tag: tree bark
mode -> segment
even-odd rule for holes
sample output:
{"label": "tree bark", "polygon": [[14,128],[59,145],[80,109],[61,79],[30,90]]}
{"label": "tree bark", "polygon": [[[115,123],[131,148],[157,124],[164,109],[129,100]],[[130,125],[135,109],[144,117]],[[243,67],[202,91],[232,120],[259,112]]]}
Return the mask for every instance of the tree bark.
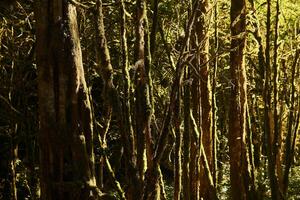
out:
{"label": "tree bark", "polygon": [[188,84],[184,86],[184,125],[183,146],[183,195],[185,200],[190,200],[191,198],[190,190],[191,186],[190,181],[190,173],[191,153],[191,137],[190,116],[191,109],[190,90],[190,85]]}
{"label": "tree bark", "polygon": [[279,0],[277,0],[276,3],[276,10],[275,25],[274,30],[275,34],[274,39],[274,43],[273,64],[273,115],[274,133],[274,138],[272,142],[272,153],[274,158],[275,166],[275,171],[276,175],[278,178],[278,189],[282,194],[283,188],[283,181],[282,170],[281,161],[282,159],[281,154],[282,134],[280,124],[280,116],[278,112],[278,82],[280,73],[278,65],[278,50],[279,46],[278,42],[279,32],[279,14],[280,16],[279,8],[280,10],[279,4]]}
{"label": "tree bark", "polygon": [[181,157],[182,153],[182,134],[180,128],[181,122],[180,115],[181,107],[180,109],[181,103],[181,84],[179,84],[178,87],[178,91],[174,113],[175,136],[175,150],[174,157],[175,155],[174,168],[174,200],[180,200],[182,183],[182,165],[181,161],[182,161]]}
{"label": "tree bark", "polygon": [[37,22],[37,50],[36,52],[38,71],[39,120],[40,124],[39,131],[40,163],[41,199],[45,200],[58,199],[96,199],[100,196],[100,192],[96,185],[94,164],[93,141],[93,133],[91,109],[84,73],[75,7],[67,1],[59,0],[55,1],[47,0],[40,0],[35,2],[35,15]]}
{"label": "tree bark", "polygon": [[[146,27],[146,12],[147,6],[145,0],[137,0],[137,16],[136,35],[137,39],[136,48],[136,58],[135,56],[136,66],[136,127],[137,149],[137,165],[139,172],[139,177],[141,185],[144,179],[144,174],[147,168],[146,147],[152,146],[149,144],[146,145],[146,138],[151,138],[151,132],[150,125],[152,112],[151,107],[150,93],[149,80],[149,75],[147,67],[149,67],[148,58],[147,40],[144,40],[147,36],[145,32]],[[149,155],[151,150],[147,152],[149,157],[153,157]]]}
{"label": "tree bark", "polygon": [[232,199],[236,200],[251,199],[251,178],[249,171],[249,161],[247,153],[246,136],[246,119],[247,97],[247,81],[244,60],[244,50],[246,39],[246,0],[231,0],[231,9],[230,13],[231,19],[231,44],[230,61],[231,83],[231,93],[229,105],[230,106],[229,111],[230,114],[229,119],[229,144],[230,166],[231,193]]}
{"label": "tree bark", "polygon": [[265,56],[266,60],[265,71],[264,78],[265,76],[264,93],[264,101],[265,105],[264,112],[264,131],[266,142],[267,147],[268,167],[268,173],[270,181],[270,187],[271,191],[272,199],[276,200],[282,198],[282,191],[280,191],[278,177],[276,171],[276,158],[274,150],[274,133],[278,130],[274,131],[273,122],[271,107],[271,78],[270,80],[271,72],[271,34],[271,0],[267,0],[267,10],[266,33],[266,47]]}
{"label": "tree bark", "polygon": [[[205,0],[206,1],[199,1],[199,9],[197,13],[195,24],[196,45],[195,47],[197,51],[196,62],[197,69],[200,73],[200,77],[194,77],[194,82],[193,87],[197,87],[192,90],[198,94],[193,98],[194,108],[194,115],[199,127],[201,126],[200,130],[202,130],[202,142],[210,170],[211,172],[213,168],[213,148],[212,125],[212,116],[211,95],[211,91],[209,69],[209,37],[208,33],[210,20],[209,1]],[[204,167],[204,163],[200,160],[200,198],[209,199],[209,183],[206,178]]]}
{"label": "tree bark", "polygon": [[218,112],[217,101],[216,91],[217,81],[218,61],[218,57],[217,57],[219,49],[219,41],[218,36],[219,38],[218,19],[218,2],[215,3],[214,14],[214,50],[216,57],[213,62],[212,84],[211,100],[212,104],[212,123],[213,151],[213,168],[212,170],[213,174],[213,178],[216,189],[217,187],[217,137],[218,139],[217,130],[217,110]]}

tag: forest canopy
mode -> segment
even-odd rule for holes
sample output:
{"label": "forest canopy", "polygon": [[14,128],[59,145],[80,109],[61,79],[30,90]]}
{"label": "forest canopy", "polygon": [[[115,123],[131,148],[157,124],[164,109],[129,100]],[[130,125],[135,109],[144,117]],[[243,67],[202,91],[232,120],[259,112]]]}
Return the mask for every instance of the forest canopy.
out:
{"label": "forest canopy", "polygon": [[91,199],[154,200],[216,200],[220,199],[247,200],[284,200],[300,198],[300,87],[300,0],[93,0],[0,0],[0,199],[85,200]]}

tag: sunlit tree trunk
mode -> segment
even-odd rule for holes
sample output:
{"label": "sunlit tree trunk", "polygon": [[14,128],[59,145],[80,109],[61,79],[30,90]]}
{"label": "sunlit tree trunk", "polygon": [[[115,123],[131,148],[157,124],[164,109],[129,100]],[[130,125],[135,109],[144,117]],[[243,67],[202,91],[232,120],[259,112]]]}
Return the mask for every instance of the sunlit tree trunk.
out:
{"label": "sunlit tree trunk", "polygon": [[92,115],[84,73],[75,7],[67,1],[61,0],[54,1],[50,0],[39,0],[35,2],[35,15],[37,22],[37,43],[36,52],[38,71],[39,123],[40,170],[41,194],[41,199],[45,200],[58,199],[82,199],[99,198],[100,192],[96,186],[94,163]]}
{"label": "sunlit tree trunk", "polygon": [[[249,113],[252,118],[253,118],[251,126],[252,131],[253,135],[254,156],[254,162],[255,168],[259,168],[261,164],[261,156],[263,143],[262,142],[263,135],[259,133],[261,133],[263,129],[263,126],[259,123],[258,122],[260,118],[257,99],[256,98],[252,101],[252,105],[250,110],[249,108]],[[254,20],[253,24],[254,28],[253,35],[255,38],[258,44],[258,51],[257,55],[258,59],[258,74],[260,78],[256,81],[256,88],[258,88],[262,91],[263,89],[264,69],[266,65],[265,50],[265,46],[264,46],[260,28],[260,24],[255,11],[255,5],[253,0],[250,0],[250,4],[253,15]],[[261,92],[261,95],[263,95],[263,92]]]}
{"label": "sunlit tree trunk", "polygon": [[193,193],[200,198],[209,199],[209,184],[205,170],[204,164],[200,158],[200,151],[195,150],[199,148],[198,144],[202,143],[205,151],[206,157],[210,171],[212,171],[214,162],[213,161],[213,143],[214,145],[212,134],[212,116],[211,95],[211,91],[209,69],[209,35],[208,35],[210,19],[209,4],[209,0],[199,1],[199,10],[198,8],[194,28],[194,33],[192,39],[193,49],[196,49],[196,58],[194,62],[198,74],[194,72],[192,77],[193,81],[192,90],[193,115],[201,132],[202,136],[201,141],[192,146],[192,161],[199,160],[192,164],[191,175],[192,182],[192,189],[191,193]]}
{"label": "sunlit tree trunk", "polygon": [[247,84],[246,71],[244,61],[244,52],[246,37],[246,0],[231,0],[231,10],[230,14],[231,18],[231,44],[230,61],[231,83],[231,95],[229,105],[229,144],[230,166],[231,194],[233,199],[236,200],[250,199],[251,192],[250,191],[251,187],[250,182],[251,177],[249,171],[249,162],[247,154],[246,135],[246,122],[247,94]]}
{"label": "sunlit tree trunk", "polygon": [[[134,159],[133,152],[133,137],[128,129],[125,128],[124,118],[126,118],[122,111],[121,106],[121,102],[119,98],[118,92],[113,82],[113,67],[112,67],[110,54],[105,33],[104,18],[102,6],[102,0],[97,0],[95,9],[95,13],[96,45],[96,60],[98,65],[97,68],[98,73],[100,74],[103,80],[104,85],[103,89],[102,94],[104,101],[104,112],[103,120],[104,122],[102,130],[98,135],[97,139],[99,144],[100,148],[107,148],[106,139],[110,125],[111,120],[113,111],[120,114],[117,115],[117,119],[123,142],[124,142],[126,162],[127,167],[132,166],[132,160]],[[125,194],[118,181],[116,180],[114,172],[111,167],[108,159],[106,154],[100,157],[100,173],[97,174],[98,185],[101,189],[103,186],[103,170],[104,166],[106,166],[108,174],[119,194],[122,199],[125,199]],[[136,177],[133,169],[131,176],[129,176],[133,178],[127,178],[131,181]]]}
{"label": "sunlit tree trunk", "polygon": [[136,163],[135,141],[133,130],[132,120],[131,113],[131,101],[130,103],[131,87],[132,83],[131,82],[129,72],[129,60],[128,56],[129,56],[127,41],[127,34],[126,27],[127,29],[126,9],[125,5],[124,0],[121,0],[121,4],[120,9],[122,14],[121,27],[121,33],[122,55],[122,70],[124,78],[124,99],[123,103],[124,121],[124,127],[128,136],[128,142],[130,146],[128,147],[130,150],[128,156],[130,156],[132,160],[132,163]]}
{"label": "sunlit tree trunk", "polygon": [[[199,82],[199,91],[198,89],[199,96],[198,103],[201,108],[198,112],[194,112],[194,115],[197,114],[199,119],[198,118],[198,123],[201,127],[202,133],[202,142],[208,163],[211,172],[213,168],[213,148],[212,125],[212,118],[211,95],[210,77],[209,70],[209,33],[208,35],[210,21],[209,2],[208,0],[199,2],[199,9],[195,23],[195,34],[198,40],[196,48],[198,52],[197,59],[197,63],[198,69],[200,73],[200,77],[197,78]],[[204,163],[200,162],[201,171],[200,174],[200,198],[209,199],[209,184],[205,174]]]}
{"label": "sunlit tree trunk", "polygon": [[[137,164],[139,172],[141,184],[143,182],[144,176],[145,171],[147,166],[147,160],[148,157],[148,163],[151,159],[152,149],[151,142],[151,129],[150,127],[152,111],[151,104],[150,93],[149,78],[150,80],[149,68],[150,62],[148,44],[148,39],[146,31],[147,27],[146,18],[147,9],[147,5],[145,0],[137,0],[137,13],[136,38],[137,36],[136,45],[135,65],[136,69],[136,127],[137,149]],[[147,158],[146,157],[146,147],[147,149]],[[148,144],[145,144],[147,140]]]}
{"label": "sunlit tree trunk", "polygon": [[[130,79],[129,68],[129,55],[127,41],[127,26],[126,9],[124,0],[121,0],[120,7],[122,18],[120,21],[121,27],[121,34],[122,56],[122,68],[124,84],[123,114],[124,130],[122,136],[124,142],[125,140],[124,150],[125,160],[127,161],[126,172],[127,182],[128,186],[126,190],[126,198],[129,200],[135,199],[139,199],[139,195],[136,194],[135,191],[137,187],[136,186],[138,183],[138,172],[136,166],[136,142],[133,129],[133,119],[131,115],[132,109],[131,111],[132,106],[131,101],[131,90],[132,84]],[[138,189],[141,190],[142,188]]]}

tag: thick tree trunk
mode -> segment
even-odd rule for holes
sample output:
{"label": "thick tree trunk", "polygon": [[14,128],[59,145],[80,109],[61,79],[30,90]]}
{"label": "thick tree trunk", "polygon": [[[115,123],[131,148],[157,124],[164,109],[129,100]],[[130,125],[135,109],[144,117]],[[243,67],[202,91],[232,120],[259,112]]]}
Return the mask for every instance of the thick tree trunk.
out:
{"label": "thick tree trunk", "polygon": [[231,92],[229,114],[230,112],[229,123],[229,144],[230,166],[231,193],[234,200],[250,199],[251,182],[251,178],[249,171],[249,162],[247,153],[246,136],[246,118],[247,96],[247,89],[246,87],[247,83],[245,66],[244,61],[244,50],[246,38],[246,0],[231,0],[231,33],[232,37],[231,42],[230,65],[231,69]]}
{"label": "thick tree trunk", "polygon": [[54,1],[50,0],[40,0],[36,2],[35,14],[37,22],[37,51],[38,81],[39,113],[40,129],[39,133],[41,182],[41,199],[45,200],[58,199],[95,199],[99,197],[100,192],[96,186],[94,166],[92,116],[83,69],[80,42],[78,33],[76,13],[76,8],[67,1],[61,0]]}

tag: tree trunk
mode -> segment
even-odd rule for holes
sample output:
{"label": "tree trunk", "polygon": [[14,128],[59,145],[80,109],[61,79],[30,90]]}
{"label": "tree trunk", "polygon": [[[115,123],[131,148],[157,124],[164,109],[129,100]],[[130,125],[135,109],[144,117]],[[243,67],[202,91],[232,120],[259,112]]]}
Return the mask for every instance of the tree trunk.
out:
{"label": "tree trunk", "polygon": [[[262,88],[264,76],[264,69],[266,65],[265,50],[261,34],[259,21],[256,15],[254,1],[250,0],[250,4],[253,15],[254,20],[253,27],[254,25],[254,30],[253,34],[258,44],[258,72],[259,78],[257,82],[256,80],[256,88],[259,88],[262,92]],[[260,164],[263,142],[262,144],[262,140],[263,136],[258,133],[262,132],[262,126],[257,122],[255,121],[259,121],[259,114],[258,103],[257,98],[255,98],[252,103],[251,110],[250,114],[253,119],[258,118],[255,120],[253,120],[251,129],[253,129],[252,133],[253,133],[254,156],[254,163],[256,168],[259,168],[261,163]]]}
{"label": "tree trunk", "polygon": [[176,135],[175,142],[175,150],[174,157],[175,155],[174,168],[174,200],[180,200],[182,183],[182,165],[181,161],[182,161],[181,157],[182,153],[182,134],[180,128],[181,122],[180,115],[181,107],[180,109],[181,101],[181,84],[179,84],[178,87],[178,91],[174,113],[175,137]]}
{"label": "tree trunk", "polygon": [[211,95],[212,109],[212,127],[213,147],[213,168],[212,170],[214,183],[216,188],[217,188],[217,138],[218,138],[217,131],[217,110],[218,112],[216,93],[217,79],[218,63],[218,57],[217,57],[219,49],[219,41],[218,36],[219,38],[218,19],[218,2],[215,3],[214,14],[214,50],[216,58],[215,58],[213,62],[212,89]]}
{"label": "tree trunk", "polygon": [[191,107],[190,104],[190,85],[188,84],[184,86],[184,126],[183,145],[183,191],[183,195],[185,200],[190,200],[191,198],[190,190],[191,188],[190,181],[190,177],[191,149],[191,137],[190,118]]}
{"label": "tree trunk", "polygon": [[230,166],[231,194],[233,199],[236,200],[250,199],[251,178],[249,171],[249,162],[247,153],[246,136],[246,118],[247,96],[247,90],[246,86],[247,84],[246,73],[243,54],[246,40],[246,0],[231,0],[231,10],[230,14],[231,18],[231,37],[232,35],[231,44],[230,60],[231,82],[231,92],[229,114],[230,112],[229,123],[229,144]]}
{"label": "tree trunk", "polygon": [[282,192],[280,191],[278,177],[276,171],[276,161],[274,149],[274,131],[272,114],[271,109],[271,78],[270,80],[271,72],[271,55],[270,57],[271,51],[271,36],[270,38],[271,32],[271,0],[267,0],[267,10],[266,33],[266,47],[265,56],[266,60],[265,71],[264,98],[265,107],[264,110],[264,125],[265,123],[264,129],[265,139],[267,147],[268,167],[268,173],[270,181],[270,186],[272,198],[273,200],[281,199]]}
{"label": "tree trunk", "polygon": [[39,115],[40,127],[39,134],[40,156],[40,165],[41,199],[45,200],[58,199],[97,199],[101,193],[96,186],[94,164],[93,141],[93,133],[91,109],[84,73],[78,29],[77,25],[76,10],[75,6],[66,1],[62,0],[53,1],[49,0],[40,0],[36,2],[35,14],[37,22],[37,51],[38,81]]}
{"label": "tree trunk", "polygon": [[137,0],[137,18],[136,35],[137,39],[136,50],[136,86],[136,127],[137,149],[137,165],[139,172],[141,185],[144,179],[144,174],[147,167],[146,152],[146,146],[147,148],[148,158],[151,157],[151,144],[146,144],[146,138],[148,142],[151,137],[151,132],[150,125],[152,112],[151,107],[150,92],[149,81],[150,77],[149,72],[149,59],[148,52],[149,50],[147,44],[147,33],[145,33],[145,29],[147,29],[146,22],[146,12],[147,6],[145,0]]}
{"label": "tree trunk", "polygon": [[275,172],[278,179],[278,190],[279,190],[281,194],[283,190],[283,181],[281,161],[282,160],[281,153],[282,136],[280,124],[280,116],[278,112],[278,87],[279,73],[280,73],[277,60],[278,58],[278,50],[279,46],[278,42],[279,32],[279,14],[280,16],[279,7],[279,0],[277,0],[276,3],[276,10],[275,25],[274,30],[275,34],[274,39],[274,49],[273,60],[274,58],[273,65],[273,103],[273,113],[274,133],[274,138],[272,142],[272,153],[274,158],[275,166]]}
{"label": "tree trunk", "polygon": [[[208,33],[210,20],[209,5],[209,0],[199,1],[199,9],[197,13],[195,24],[196,45],[195,47],[198,52],[196,57],[197,59],[196,63],[197,69],[200,73],[200,77],[194,77],[194,83],[193,87],[199,88],[194,90],[199,94],[194,96],[199,98],[193,99],[193,103],[197,105],[194,106],[194,116],[197,121],[198,125],[202,131],[202,142],[208,163],[211,172],[213,168],[213,153],[212,120],[211,93],[210,81],[209,68],[209,37]],[[206,177],[204,167],[204,163],[200,160],[200,198],[209,199],[209,184]]]}

